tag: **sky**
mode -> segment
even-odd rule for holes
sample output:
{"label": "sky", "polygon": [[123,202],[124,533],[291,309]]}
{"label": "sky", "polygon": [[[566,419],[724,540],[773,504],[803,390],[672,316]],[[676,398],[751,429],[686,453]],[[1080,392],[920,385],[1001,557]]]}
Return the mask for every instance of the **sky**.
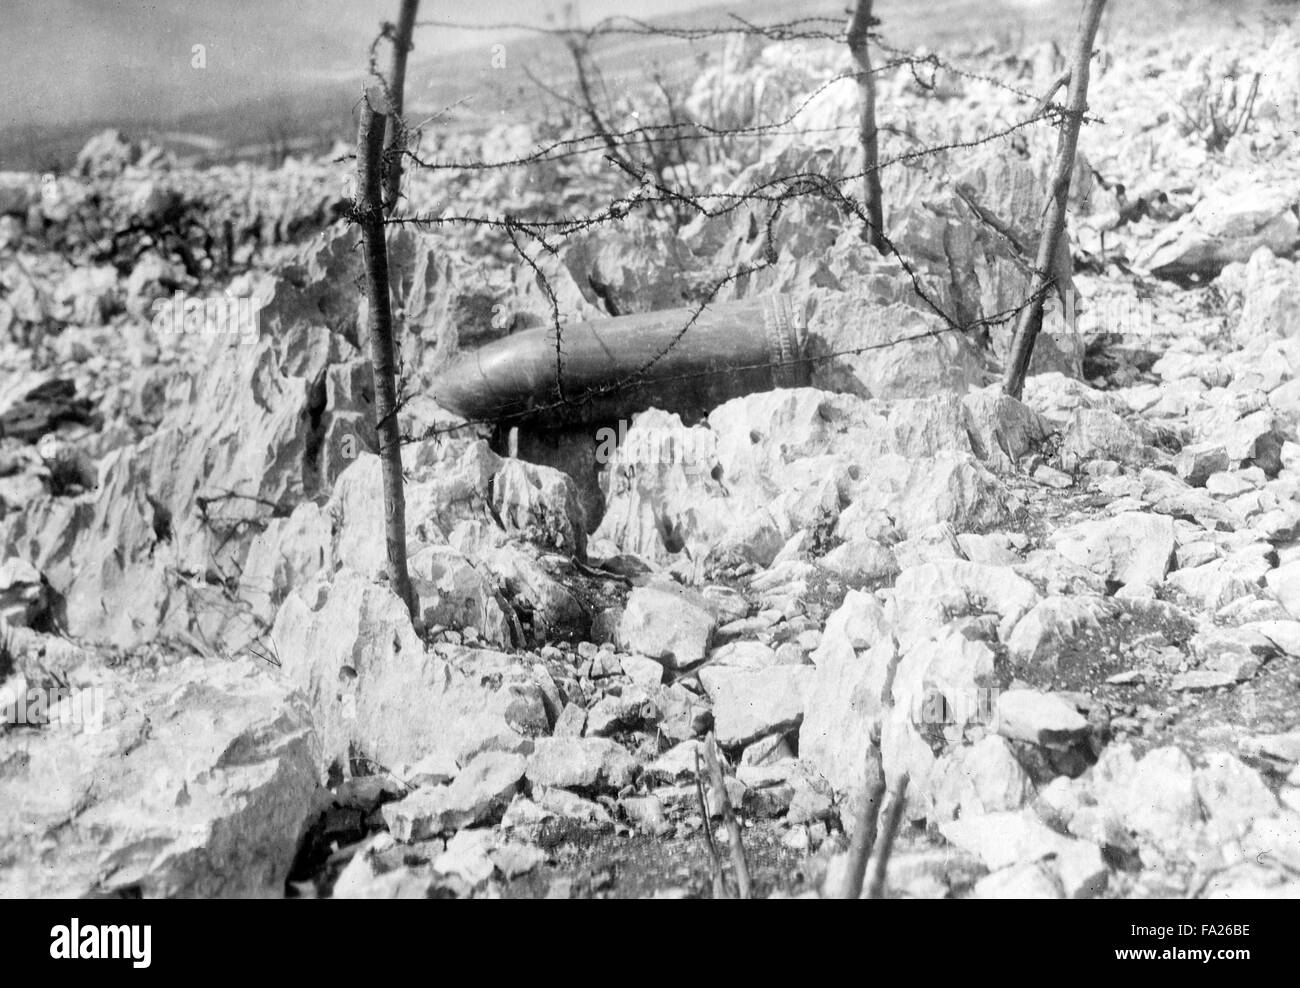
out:
{"label": "sky", "polygon": [[[247,99],[272,100],[284,84],[344,79],[364,68],[366,49],[381,20],[395,18],[399,0],[0,0],[0,85],[7,96],[0,103],[0,126],[69,124],[118,116],[152,118],[217,109]],[[470,5],[423,0],[421,18],[478,22],[521,21],[536,23],[565,5],[559,0],[476,0]],[[618,13],[649,17],[716,4],[717,0],[581,0],[575,5],[583,23]],[[482,34],[426,28],[416,37],[422,54],[482,42]]]}

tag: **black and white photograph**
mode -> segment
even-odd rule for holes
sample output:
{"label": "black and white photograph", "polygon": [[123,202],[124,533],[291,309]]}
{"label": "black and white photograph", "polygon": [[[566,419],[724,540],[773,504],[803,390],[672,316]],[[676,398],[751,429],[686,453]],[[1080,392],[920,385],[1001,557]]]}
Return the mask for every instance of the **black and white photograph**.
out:
{"label": "black and white photograph", "polygon": [[[276,924],[332,904],[249,914],[123,900],[1096,899],[1109,905],[982,909],[1046,944],[1089,910],[1091,958],[1111,970],[1148,959],[1221,966],[1264,957],[1270,945],[1248,902],[1300,896],[1300,1],[1286,0],[711,0],[1,0],[0,32],[0,903],[32,930],[4,951],[164,973],[165,921],[192,909],[273,943]],[[907,906],[871,906],[876,938],[909,928]],[[714,935],[677,924],[655,935],[707,942]],[[361,914],[311,925],[347,937]],[[419,948],[418,926],[382,951]]]}

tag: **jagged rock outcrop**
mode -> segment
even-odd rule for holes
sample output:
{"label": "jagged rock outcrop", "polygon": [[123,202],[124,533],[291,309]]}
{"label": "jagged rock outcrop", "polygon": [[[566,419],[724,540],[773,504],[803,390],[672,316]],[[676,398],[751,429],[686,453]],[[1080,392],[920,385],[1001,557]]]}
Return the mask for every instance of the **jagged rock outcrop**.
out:
{"label": "jagged rock outcrop", "polygon": [[78,717],[32,729],[0,729],[0,890],[6,898],[120,895],[217,898],[281,897],[301,836],[317,808],[322,778],[313,720],[305,700],[247,659],[214,663],[191,658],[153,671],[108,669],[97,661],[72,674],[74,688],[96,703],[99,723]]}
{"label": "jagged rock outcrop", "polygon": [[606,513],[595,536],[660,564],[684,553],[698,567],[771,562],[786,540],[802,529],[822,538],[873,539],[891,543],[945,520],[967,526],[992,525],[1007,517],[1012,504],[981,460],[1001,467],[1028,454],[1046,435],[1045,425],[1019,403],[977,392],[961,399],[942,396],[891,405],[812,389],[789,389],[746,396],[719,406],[702,425],[686,429],[677,417],[652,410],[638,416],[610,466]]}
{"label": "jagged rock outcrop", "polygon": [[326,761],[347,770],[353,759],[372,759],[382,767],[415,762],[431,754],[446,754],[462,766],[482,751],[530,752],[532,740],[550,729],[541,692],[530,671],[506,653],[453,646],[427,647],[412,627],[405,607],[388,588],[345,568],[330,581],[317,580],[292,593],[281,606],[271,636],[284,673],[309,699]]}

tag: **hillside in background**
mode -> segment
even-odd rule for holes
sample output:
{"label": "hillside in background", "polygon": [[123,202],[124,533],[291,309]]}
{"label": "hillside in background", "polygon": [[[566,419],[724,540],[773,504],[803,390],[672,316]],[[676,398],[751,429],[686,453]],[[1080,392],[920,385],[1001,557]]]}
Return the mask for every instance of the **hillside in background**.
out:
{"label": "hillside in background", "polygon": [[[57,170],[67,166],[88,137],[109,126],[152,139],[190,161],[279,160],[288,152],[324,151],[337,139],[354,139],[354,105],[365,72],[366,52],[381,20],[395,15],[397,0],[227,0],[219,4],[177,4],[171,10],[133,0],[7,0],[0,46],[0,83],[8,95],[0,111],[0,170]],[[540,96],[524,69],[566,88],[573,73],[565,51],[553,39],[515,32],[421,28],[417,33],[411,73],[413,106],[430,115],[455,104],[447,120],[476,131],[507,119],[531,120]],[[876,5],[887,38],[900,46],[930,45],[945,50],[1065,38],[1073,28],[1074,4],[1066,0],[883,0]],[[701,0],[659,0],[635,5],[637,17],[685,27],[724,25],[732,13],[760,24],[812,16],[842,17],[844,0],[765,0],[717,5]],[[661,38],[635,36],[601,40],[594,50],[610,85],[637,83],[651,65],[690,80],[701,47]],[[1212,0],[1169,0],[1117,9],[1110,29],[1145,30],[1170,18],[1218,17],[1226,4]],[[561,5],[553,2],[522,7],[506,0],[475,3],[472,15],[446,4],[427,4],[422,17],[487,24],[519,20],[537,24]],[[580,24],[626,10],[622,3],[588,0],[578,5]],[[1294,7],[1292,0],[1250,0],[1232,6],[1248,17],[1253,9]],[[207,69],[191,68],[194,44],[206,44]],[[494,63],[494,45],[505,45],[505,66]]]}
{"label": "hillside in background", "polygon": [[[0,43],[0,83],[7,95],[0,112],[0,169],[41,169],[67,163],[88,136],[111,125],[159,141],[182,153],[209,154],[215,158],[259,153],[259,145],[309,147],[346,134],[371,42],[381,21],[396,16],[397,0],[222,0],[218,3],[149,3],[131,0],[6,0]],[[440,52],[435,74],[442,80],[473,78],[476,54],[455,52],[471,44],[468,38],[423,31],[416,41],[421,52]],[[474,5],[473,18],[480,22],[541,18],[554,2],[531,4],[525,14],[510,0],[488,0]],[[701,0],[654,0],[637,6],[647,17],[701,4]],[[577,7],[588,20],[618,11],[621,5],[604,0],[588,0]],[[207,69],[192,68],[192,47],[206,46]],[[430,18],[453,9],[448,5],[428,4]]]}

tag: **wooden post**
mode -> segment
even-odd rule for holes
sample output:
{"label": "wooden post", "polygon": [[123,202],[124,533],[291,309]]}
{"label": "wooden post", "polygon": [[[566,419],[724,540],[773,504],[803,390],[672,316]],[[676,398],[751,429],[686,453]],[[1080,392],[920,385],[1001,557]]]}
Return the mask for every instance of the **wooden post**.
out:
{"label": "wooden post", "polygon": [[357,147],[356,197],[354,213],[363,233],[368,295],[368,330],[375,399],[376,428],[383,479],[386,543],[389,583],[415,619],[417,606],[413,595],[406,557],[405,511],[399,423],[397,416],[397,396],[390,292],[384,218],[381,206],[381,177],[386,120],[391,109],[380,86],[367,91],[362,101]]}
{"label": "wooden post", "polygon": [[863,149],[864,177],[863,205],[868,219],[868,228],[865,232],[866,239],[883,255],[888,252],[884,237],[882,196],[879,172],[878,133],[875,112],[875,83],[868,48],[868,31],[876,22],[872,14],[873,0],[858,0],[847,34],[848,46],[858,68],[858,80],[860,95],[860,138]]}
{"label": "wooden post", "polygon": [[884,894],[888,864],[906,807],[906,798],[909,781],[908,775],[904,774],[899,779],[895,788],[888,792],[880,814],[884,821],[872,866],[872,874],[867,890],[867,896],[870,900],[883,898]]}
{"label": "wooden post", "polygon": [[389,82],[389,100],[390,106],[384,142],[383,206],[385,215],[391,215],[399,200],[403,167],[402,154],[404,150],[403,132],[404,88],[408,53],[411,49],[414,25],[420,0],[403,0],[393,39],[393,53]]}
{"label": "wooden post", "polygon": [[1067,115],[1061,123],[1056,158],[1045,219],[1037,252],[1029,302],[1021,311],[1008,357],[1002,391],[1011,397],[1020,398],[1035,342],[1043,322],[1043,303],[1048,292],[1056,288],[1059,273],[1056,269],[1055,258],[1059,241],[1064,233],[1071,176],[1074,166],[1080,127],[1086,110],[1090,62],[1095,38],[1106,0],[1086,0],[1070,74]]}
{"label": "wooden post", "polygon": [[902,656],[895,639],[880,694],[881,714],[870,728],[859,814],[850,844],[845,878],[838,897],[856,900],[861,897],[869,861],[878,837],[878,827],[886,797],[886,777],[884,765],[883,741],[886,722],[894,716],[893,684]]}
{"label": "wooden post", "polygon": [[858,795],[861,802],[855,831],[850,841],[844,888],[840,897],[854,901],[861,897],[868,864],[877,837],[878,821],[886,789],[878,740],[872,740],[867,757],[867,768],[864,791]]}
{"label": "wooden post", "polygon": [[[725,780],[717,754],[715,736],[711,733],[707,736],[704,746],[705,760],[710,774],[712,787],[718,798],[725,825],[728,831],[729,847],[737,883],[738,898],[745,900],[751,899],[751,879],[745,852],[742,833],[734,813],[725,784]],[[704,827],[711,827],[711,822],[706,812]]]}

